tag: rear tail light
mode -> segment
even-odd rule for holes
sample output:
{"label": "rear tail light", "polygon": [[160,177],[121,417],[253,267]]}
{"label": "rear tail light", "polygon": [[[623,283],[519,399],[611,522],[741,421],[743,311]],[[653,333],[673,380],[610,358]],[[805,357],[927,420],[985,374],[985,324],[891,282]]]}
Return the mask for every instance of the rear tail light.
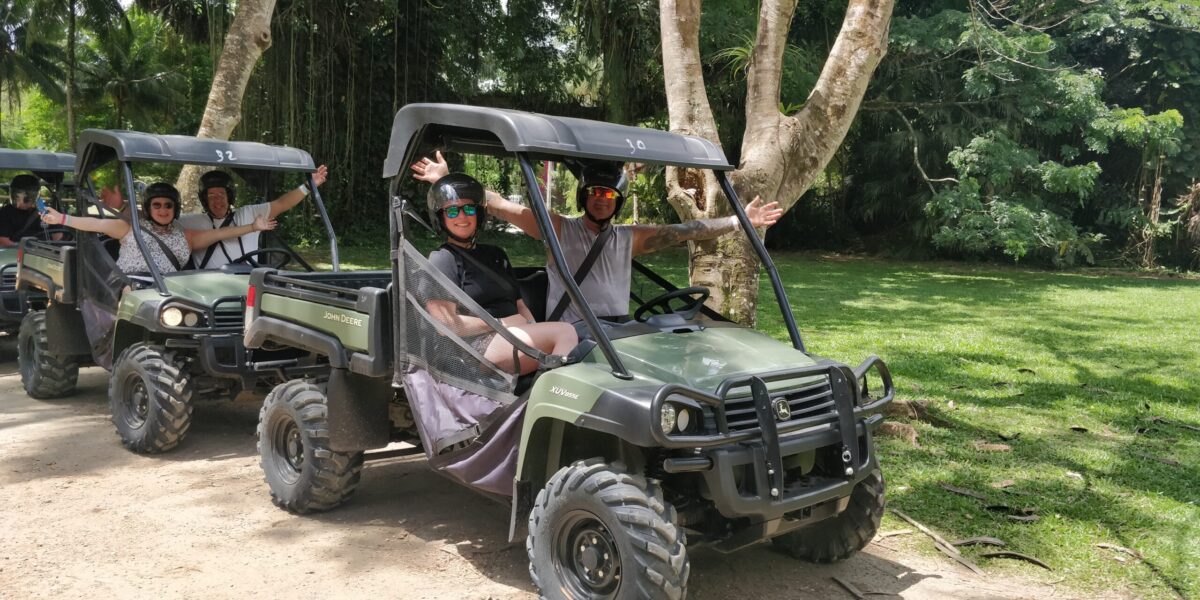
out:
{"label": "rear tail light", "polygon": [[246,296],[245,304],[247,308],[252,308],[255,306],[256,298],[256,289],[252,284],[248,288]]}

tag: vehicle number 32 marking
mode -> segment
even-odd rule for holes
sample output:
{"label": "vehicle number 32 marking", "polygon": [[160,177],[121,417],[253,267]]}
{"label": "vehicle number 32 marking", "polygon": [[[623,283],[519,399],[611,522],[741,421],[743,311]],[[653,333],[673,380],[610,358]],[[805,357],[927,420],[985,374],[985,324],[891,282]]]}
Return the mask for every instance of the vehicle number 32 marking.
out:
{"label": "vehicle number 32 marking", "polygon": [[647,145],[641,140],[632,140],[626,137],[625,142],[629,145],[630,149],[630,155],[635,154],[639,150],[645,150]]}
{"label": "vehicle number 32 marking", "polygon": [[217,162],[233,161],[237,160],[234,154],[231,150],[224,150],[224,151],[217,149],[215,152],[217,156]]}

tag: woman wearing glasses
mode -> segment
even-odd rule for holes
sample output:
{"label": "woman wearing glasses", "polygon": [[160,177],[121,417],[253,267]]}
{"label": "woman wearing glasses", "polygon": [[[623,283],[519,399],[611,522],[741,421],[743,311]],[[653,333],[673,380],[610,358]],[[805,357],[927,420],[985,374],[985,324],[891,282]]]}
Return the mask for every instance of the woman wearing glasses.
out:
{"label": "woman wearing glasses", "polygon": [[[476,235],[486,215],[483,209],[484,187],[477,181],[466,174],[452,173],[438,179],[427,194],[427,205],[433,226],[446,234],[446,242],[428,256],[432,265],[525,343],[549,354],[566,355],[579,342],[574,329],[565,323],[535,323],[532,315],[522,299],[506,253],[499,247],[476,243]],[[518,353],[519,365],[514,365],[514,347],[482,319],[463,313],[457,302],[431,299],[426,306],[432,316],[447,325],[488,360],[502,369],[523,374],[535,371],[538,365],[534,358]]]}
{"label": "woman wearing glasses", "polygon": [[[179,270],[187,262],[193,249],[204,248],[218,241],[252,232],[274,229],[276,222],[262,217],[245,226],[203,230],[184,229],[178,222],[181,208],[179,193],[170,183],[160,182],[148,186],[145,191],[140,226],[144,244],[161,274]],[[120,240],[120,248],[116,266],[125,274],[149,272],[148,265],[133,237],[132,225],[123,219],[70,216],[48,208],[41,218],[45,223],[65,226],[80,230],[101,233]]]}

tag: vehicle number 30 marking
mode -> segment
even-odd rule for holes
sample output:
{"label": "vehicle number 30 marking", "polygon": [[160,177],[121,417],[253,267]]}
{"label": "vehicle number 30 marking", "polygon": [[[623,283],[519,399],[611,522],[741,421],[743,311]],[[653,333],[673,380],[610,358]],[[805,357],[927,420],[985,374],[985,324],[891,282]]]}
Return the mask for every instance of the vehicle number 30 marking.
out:
{"label": "vehicle number 30 marking", "polygon": [[237,160],[234,154],[231,150],[227,150],[223,151],[218,149],[219,150],[215,150],[217,157],[218,162],[233,161]]}
{"label": "vehicle number 30 marking", "polygon": [[647,145],[641,140],[632,140],[626,137],[625,141],[629,145],[631,154],[635,154],[639,150],[645,150]]}

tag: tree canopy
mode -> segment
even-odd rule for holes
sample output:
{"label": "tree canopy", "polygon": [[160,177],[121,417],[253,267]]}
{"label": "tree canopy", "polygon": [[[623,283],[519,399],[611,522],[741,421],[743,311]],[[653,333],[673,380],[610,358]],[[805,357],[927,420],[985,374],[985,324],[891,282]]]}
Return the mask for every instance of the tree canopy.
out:
{"label": "tree canopy", "polygon": [[[829,164],[801,198],[780,199],[796,206],[767,236],[771,245],[1061,265],[1091,263],[1200,268],[1195,194],[1188,194],[1200,164],[1200,9],[1187,1],[937,0],[896,5],[884,55],[864,96],[860,112]],[[666,128],[667,118],[658,1],[466,0],[457,3],[280,0],[274,8],[271,44],[251,77],[234,138],[303,147],[334,170],[326,192],[345,244],[370,239],[380,228],[386,185],[378,176],[392,114],[408,101],[468,102]],[[4,145],[70,150],[64,94],[72,55],[77,76],[77,129],[90,126],[143,128],[167,134],[197,131],[234,3],[140,0],[125,11],[127,27],[107,13],[106,2],[13,0],[0,7],[5,42],[0,49]],[[710,0],[703,2],[699,44],[704,84],[720,139],[730,159],[739,162],[746,117],[746,91],[756,40],[758,1]],[[846,14],[846,0],[798,3],[783,47],[778,109],[786,116],[803,112]],[[515,193],[517,178],[491,162],[491,180]],[[639,219],[674,219],[668,211],[639,210]],[[649,192],[665,194],[665,181],[639,183]],[[306,221],[299,215],[291,229],[304,238]],[[79,20],[75,37],[67,35],[72,16]]]}

